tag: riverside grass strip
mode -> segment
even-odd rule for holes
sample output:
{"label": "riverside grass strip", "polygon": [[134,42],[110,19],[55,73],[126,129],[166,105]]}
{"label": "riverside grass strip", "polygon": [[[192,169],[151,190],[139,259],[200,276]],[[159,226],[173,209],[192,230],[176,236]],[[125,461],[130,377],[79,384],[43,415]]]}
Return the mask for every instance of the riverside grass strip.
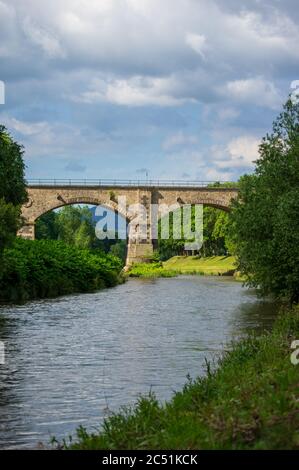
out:
{"label": "riverside grass strip", "polygon": [[236,268],[235,263],[236,259],[232,256],[216,256],[205,258],[194,256],[175,256],[165,262],[139,263],[132,266],[128,273],[130,277],[152,278],[161,277],[173,277],[181,274],[216,275],[233,275]]}

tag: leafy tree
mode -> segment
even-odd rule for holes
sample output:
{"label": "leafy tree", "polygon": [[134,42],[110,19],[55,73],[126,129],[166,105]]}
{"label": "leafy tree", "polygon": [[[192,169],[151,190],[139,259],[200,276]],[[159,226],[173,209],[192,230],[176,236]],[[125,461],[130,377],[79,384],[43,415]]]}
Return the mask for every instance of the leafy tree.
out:
{"label": "leafy tree", "polygon": [[23,147],[14,141],[4,126],[0,125],[0,199],[4,199],[6,203],[11,203],[15,206],[22,205],[27,200],[26,185],[24,173],[25,167],[23,159],[23,154],[24,152]]}
{"label": "leafy tree", "polygon": [[74,241],[74,243],[77,247],[82,248],[90,248],[92,245],[94,238],[94,228],[92,224],[88,221],[85,219],[83,219],[78,229],[75,234]]}
{"label": "leafy tree", "polygon": [[112,252],[123,261],[125,261],[126,253],[126,240],[111,239],[107,238],[103,240],[99,240],[96,236],[95,229],[95,221],[92,212],[88,206],[83,207],[70,205],[64,207],[57,212],[53,211],[45,214],[38,219],[36,225],[36,239],[43,239],[61,240],[69,245],[73,245],[80,248],[90,249],[107,253]]}
{"label": "leafy tree", "polygon": [[69,205],[64,207],[57,213],[56,218],[56,224],[58,231],[58,239],[61,240],[70,245],[77,245],[77,234],[84,220],[89,221],[92,225],[91,218],[91,214],[87,207],[78,207]]}
{"label": "leafy tree", "polygon": [[123,262],[124,263],[126,259],[127,251],[127,244],[126,240],[117,240],[116,243],[111,245],[110,250],[111,254],[121,259]]}
{"label": "leafy tree", "polygon": [[17,230],[21,224],[21,206],[27,199],[26,188],[24,174],[23,149],[19,144],[15,142],[9,134],[4,126],[0,125],[0,256],[6,246],[11,243],[16,234]]}
{"label": "leafy tree", "polygon": [[[207,256],[226,255],[228,252],[233,253],[234,248],[228,228],[229,223],[228,214],[222,210],[211,207],[204,207],[203,214],[203,246],[200,251],[201,256]],[[161,260],[166,260],[173,256],[185,254],[184,247],[185,243],[184,239],[177,240],[173,238],[173,213],[171,213],[169,219],[170,229],[169,233],[170,235],[168,240],[161,239],[161,228],[159,223],[159,239],[158,248]],[[192,229],[194,229],[195,223],[195,211],[193,206],[192,208]],[[177,209],[181,211],[183,209]]]}
{"label": "leafy tree", "polygon": [[19,226],[18,219],[19,221],[19,208],[10,203],[7,204],[4,199],[0,199],[0,256],[3,251],[4,247],[5,247],[11,244],[15,237],[16,232]]}
{"label": "leafy tree", "polygon": [[263,138],[259,151],[260,156],[256,163],[256,168],[253,175],[246,175],[240,179],[240,191],[238,199],[233,203],[230,217],[231,227],[231,235],[235,243],[241,272],[248,277],[248,284],[259,288],[262,294],[272,293],[277,297],[288,299],[292,302],[299,302],[299,234],[299,105],[288,100],[283,110],[274,123],[272,133]]}
{"label": "leafy tree", "polygon": [[57,214],[53,211],[52,211],[45,213],[42,217],[38,218],[35,225],[35,238],[38,239],[48,239],[57,240],[58,238],[58,227],[56,223]]}

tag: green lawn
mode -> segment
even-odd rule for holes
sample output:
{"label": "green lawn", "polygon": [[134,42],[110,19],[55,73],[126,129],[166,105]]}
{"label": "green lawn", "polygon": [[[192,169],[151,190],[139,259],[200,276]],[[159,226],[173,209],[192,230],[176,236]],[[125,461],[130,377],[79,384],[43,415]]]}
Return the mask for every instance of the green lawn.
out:
{"label": "green lawn", "polygon": [[216,275],[223,274],[227,273],[236,269],[235,264],[235,257],[231,256],[216,256],[204,258],[200,258],[196,256],[175,256],[163,263],[163,267],[167,270],[171,270],[178,271],[183,274],[194,273],[198,273],[212,275]]}

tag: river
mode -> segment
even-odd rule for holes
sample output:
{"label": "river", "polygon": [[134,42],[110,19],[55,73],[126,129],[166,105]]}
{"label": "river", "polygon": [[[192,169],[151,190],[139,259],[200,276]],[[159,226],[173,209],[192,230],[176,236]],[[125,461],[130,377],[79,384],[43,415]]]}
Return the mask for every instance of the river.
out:
{"label": "river", "polygon": [[181,389],[188,374],[193,378],[204,373],[204,361],[220,353],[232,340],[240,337],[250,330],[269,328],[278,308],[270,302],[258,300],[254,292],[229,278],[190,276],[182,276],[177,278],[149,280],[131,279],[124,284],[95,293],[69,296],[0,307],[0,340],[5,343],[5,364],[0,366],[0,448],[37,448],[40,441],[48,446],[51,435],[59,439],[73,433],[80,424],[90,430],[98,429],[103,418],[123,405],[133,404],[139,395],[154,391],[161,401],[169,399],[175,390]]}

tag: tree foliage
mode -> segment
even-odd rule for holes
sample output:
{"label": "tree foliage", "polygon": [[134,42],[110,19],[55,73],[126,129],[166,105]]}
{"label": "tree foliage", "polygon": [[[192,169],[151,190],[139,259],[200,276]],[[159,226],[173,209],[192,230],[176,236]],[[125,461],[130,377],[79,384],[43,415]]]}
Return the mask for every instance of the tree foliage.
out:
{"label": "tree foliage", "polygon": [[259,151],[260,156],[256,163],[256,168],[253,175],[246,175],[240,179],[240,190],[239,197],[233,204],[230,220],[231,234],[235,242],[241,272],[247,276],[249,285],[259,288],[262,294],[267,294],[271,293],[278,297],[286,298],[293,302],[298,302],[299,298],[299,104],[293,104],[290,100],[285,104],[283,111],[274,122],[272,133],[263,138]]}
{"label": "tree foliage", "polygon": [[21,213],[21,206],[27,199],[26,187],[25,182],[24,173],[23,150],[21,146],[16,142],[11,137],[4,126],[0,125],[0,256],[5,247],[12,242],[21,223],[20,215]]}
{"label": "tree foliage", "polygon": [[120,260],[114,256],[74,247],[58,241],[48,240],[37,240],[33,241],[16,238],[12,246],[4,250],[2,261],[2,272],[0,276],[0,301],[15,301],[69,294],[75,292],[89,292],[102,288],[116,285],[121,279],[120,274],[122,267]]}
{"label": "tree foliage", "polygon": [[[211,207],[204,207],[203,212],[203,245],[199,253],[203,256],[213,256],[233,254],[234,250],[234,245],[228,227],[229,223],[228,214],[222,210]],[[187,254],[184,250],[185,243],[185,239],[175,239],[173,235],[173,226],[174,220],[173,213],[169,213],[169,223],[170,227],[169,232],[169,239],[165,240],[161,238],[161,221],[159,225],[159,238],[158,249],[161,260],[166,260],[174,256]],[[195,224],[195,210],[192,206],[191,219],[191,224],[192,230],[194,230]],[[182,208],[177,210],[182,212]]]}
{"label": "tree foliage", "polygon": [[14,141],[4,126],[0,125],[0,199],[4,199],[6,203],[11,203],[15,206],[18,206],[24,203],[27,199],[26,186],[24,172],[25,167],[23,159],[23,154],[24,152],[23,147]]}
{"label": "tree foliage", "polygon": [[98,239],[96,235],[95,228],[96,223],[93,217],[92,212],[88,206],[79,206],[69,205],[56,212],[52,211],[45,214],[38,219],[36,223],[36,239],[49,239],[62,241],[67,244],[80,248],[98,250],[106,253],[110,252],[119,257],[124,263],[126,256],[126,240],[111,239],[107,238],[103,240]]}

